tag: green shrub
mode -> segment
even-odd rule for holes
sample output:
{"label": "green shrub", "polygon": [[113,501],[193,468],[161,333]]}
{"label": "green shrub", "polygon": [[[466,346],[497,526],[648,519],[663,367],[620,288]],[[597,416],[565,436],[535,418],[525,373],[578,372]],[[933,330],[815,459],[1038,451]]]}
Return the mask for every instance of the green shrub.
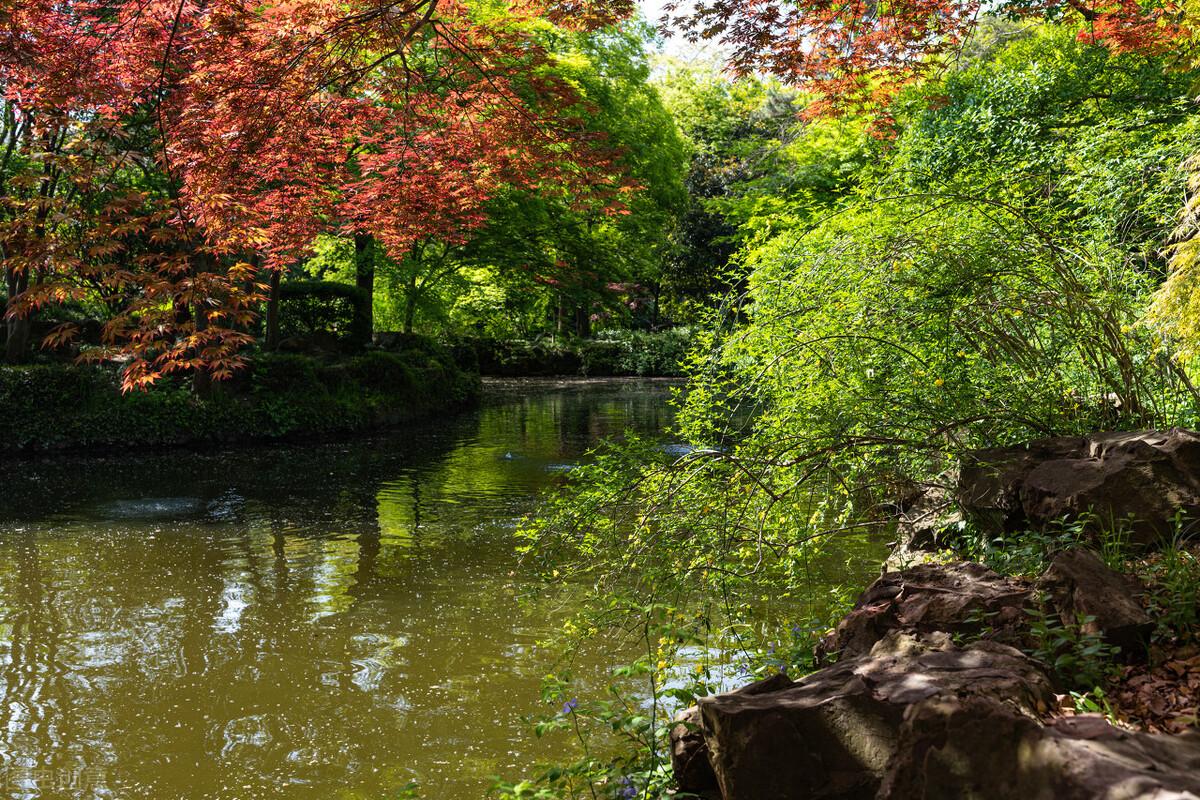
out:
{"label": "green shrub", "polygon": [[1120,649],[1105,642],[1101,633],[1087,630],[1095,618],[1080,615],[1072,624],[1063,624],[1056,614],[1039,609],[1028,611],[1031,644],[1027,651],[1029,655],[1045,664],[1059,685],[1067,690],[1087,692],[1108,682],[1118,669],[1116,659]]}
{"label": "green shrub", "polygon": [[4,453],[102,446],[142,446],[270,438],[355,431],[393,424],[446,408],[463,407],[475,400],[479,390],[478,375],[458,368],[448,350],[431,344],[396,353],[374,351],[353,358],[325,361],[302,355],[260,354],[252,358],[246,375],[233,384],[219,385],[210,397],[197,398],[184,380],[165,381],[148,392],[121,394],[115,369],[58,364],[0,368],[0,435]]}
{"label": "green shrub", "polygon": [[[615,331],[605,332],[592,342],[583,344],[582,351],[585,373],[590,374],[637,375],[642,376],[682,376],[693,338],[691,329],[682,327],[657,332],[641,331]],[[611,371],[601,373],[600,368],[606,366],[606,358],[611,364]],[[589,369],[590,363],[595,363],[597,370]]]}
{"label": "green shrub", "polygon": [[353,285],[332,281],[294,281],[281,284],[279,314],[280,334],[282,338],[307,337],[320,333],[329,333],[344,341],[365,342],[370,336],[365,328],[368,318],[368,299],[361,289]]}
{"label": "green shrub", "polygon": [[513,376],[578,375],[595,376],[683,376],[686,358],[692,343],[692,330],[687,327],[658,332],[636,331],[603,331],[595,339],[527,340],[498,340],[482,338],[463,338],[452,343],[460,363],[465,358],[478,365],[479,372],[489,375]]}
{"label": "green shrub", "polygon": [[[380,351],[373,351],[351,359],[341,366],[350,380],[369,390],[388,393],[406,397],[411,396],[419,387],[418,379],[414,373],[414,369],[419,370],[423,377],[431,377],[442,368],[433,356],[422,359],[411,368],[405,359],[396,355]],[[429,369],[436,364],[436,370]]]}

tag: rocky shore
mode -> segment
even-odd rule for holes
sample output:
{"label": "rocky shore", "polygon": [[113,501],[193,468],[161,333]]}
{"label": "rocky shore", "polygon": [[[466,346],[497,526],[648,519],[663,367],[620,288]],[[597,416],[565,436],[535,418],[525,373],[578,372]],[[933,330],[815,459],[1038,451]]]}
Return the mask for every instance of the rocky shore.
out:
{"label": "rocky shore", "polygon": [[[1121,520],[1129,552],[1145,555],[1189,532],[1178,521],[1200,509],[1200,435],[1176,430],[1036,442],[1024,447],[974,453],[948,486],[930,487],[903,508],[894,563],[913,564],[881,575],[816,649],[819,670],[796,680],[780,674],[729,693],[706,697],[679,715],[671,735],[672,763],[680,792],[725,800],[908,800],[912,798],[1044,800],[1200,798],[1200,731],[1195,722],[1200,696],[1200,657],[1191,641],[1156,642],[1151,591],[1138,576],[1113,569],[1101,554],[1101,520]],[[967,525],[999,534],[1063,521],[1076,520],[1082,539],[1047,556],[1048,567],[1038,576],[1003,575],[975,562],[946,560],[946,543]],[[1164,675],[1161,697],[1150,694],[1159,725],[1140,724],[1135,715],[1082,713],[1071,702],[1065,677],[1082,668],[1072,657],[1106,663],[1112,669],[1114,697],[1124,690],[1143,693],[1154,675]],[[923,550],[942,554],[918,564]]]}

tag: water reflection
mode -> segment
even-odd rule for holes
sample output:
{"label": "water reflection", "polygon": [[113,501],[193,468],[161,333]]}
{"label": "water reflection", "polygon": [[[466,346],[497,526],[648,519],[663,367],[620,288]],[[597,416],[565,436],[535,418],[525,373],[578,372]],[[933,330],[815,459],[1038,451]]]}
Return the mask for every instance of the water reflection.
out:
{"label": "water reflection", "polygon": [[[564,743],[534,740],[519,717],[533,711],[546,657],[535,645],[564,611],[530,599],[512,555],[511,531],[540,489],[557,480],[598,439],[631,428],[654,433],[667,424],[669,387],[659,382],[553,383],[493,385],[490,402],[476,414],[353,442],[125,457],[62,457],[8,468],[0,540],[0,796],[22,798],[381,798],[415,779],[429,798],[481,797],[489,774],[513,773]],[[600,654],[575,668],[600,674],[608,665]]]}

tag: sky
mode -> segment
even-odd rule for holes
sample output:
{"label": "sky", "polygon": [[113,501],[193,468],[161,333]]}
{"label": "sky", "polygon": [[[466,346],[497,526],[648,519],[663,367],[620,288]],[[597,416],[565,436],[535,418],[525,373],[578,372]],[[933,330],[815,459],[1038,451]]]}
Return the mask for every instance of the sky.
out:
{"label": "sky", "polygon": [[[663,56],[688,62],[712,63],[721,61],[722,47],[712,42],[693,44],[678,36],[672,36],[663,39]],[[663,14],[663,8],[668,0],[638,0],[638,5],[646,19],[652,24],[656,24]],[[692,4],[685,1],[679,5],[685,9]]]}

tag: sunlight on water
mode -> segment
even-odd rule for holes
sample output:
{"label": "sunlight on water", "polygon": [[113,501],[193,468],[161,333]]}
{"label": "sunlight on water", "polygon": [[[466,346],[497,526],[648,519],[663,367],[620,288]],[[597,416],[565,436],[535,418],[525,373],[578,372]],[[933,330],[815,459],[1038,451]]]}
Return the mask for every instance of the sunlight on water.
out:
{"label": "sunlight on water", "polygon": [[[563,479],[594,442],[630,428],[653,434],[667,425],[670,387],[660,382],[496,383],[480,412],[384,435],[344,442],[118,457],[61,457],[24,463],[7,474],[0,539],[0,796],[12,798],[248,798],[386,798],[414,779],[433,800],[482,797],[492,774],[512,775],[565,749],[565,741],[536,739],[521,717],[539,712],[538,689],[551,657],[536,645],[567,612],[530,593],[513,554],[512,531],[543,489]],[[613,656],[597,652],[573,665],[584,678],[602,679]]]}

